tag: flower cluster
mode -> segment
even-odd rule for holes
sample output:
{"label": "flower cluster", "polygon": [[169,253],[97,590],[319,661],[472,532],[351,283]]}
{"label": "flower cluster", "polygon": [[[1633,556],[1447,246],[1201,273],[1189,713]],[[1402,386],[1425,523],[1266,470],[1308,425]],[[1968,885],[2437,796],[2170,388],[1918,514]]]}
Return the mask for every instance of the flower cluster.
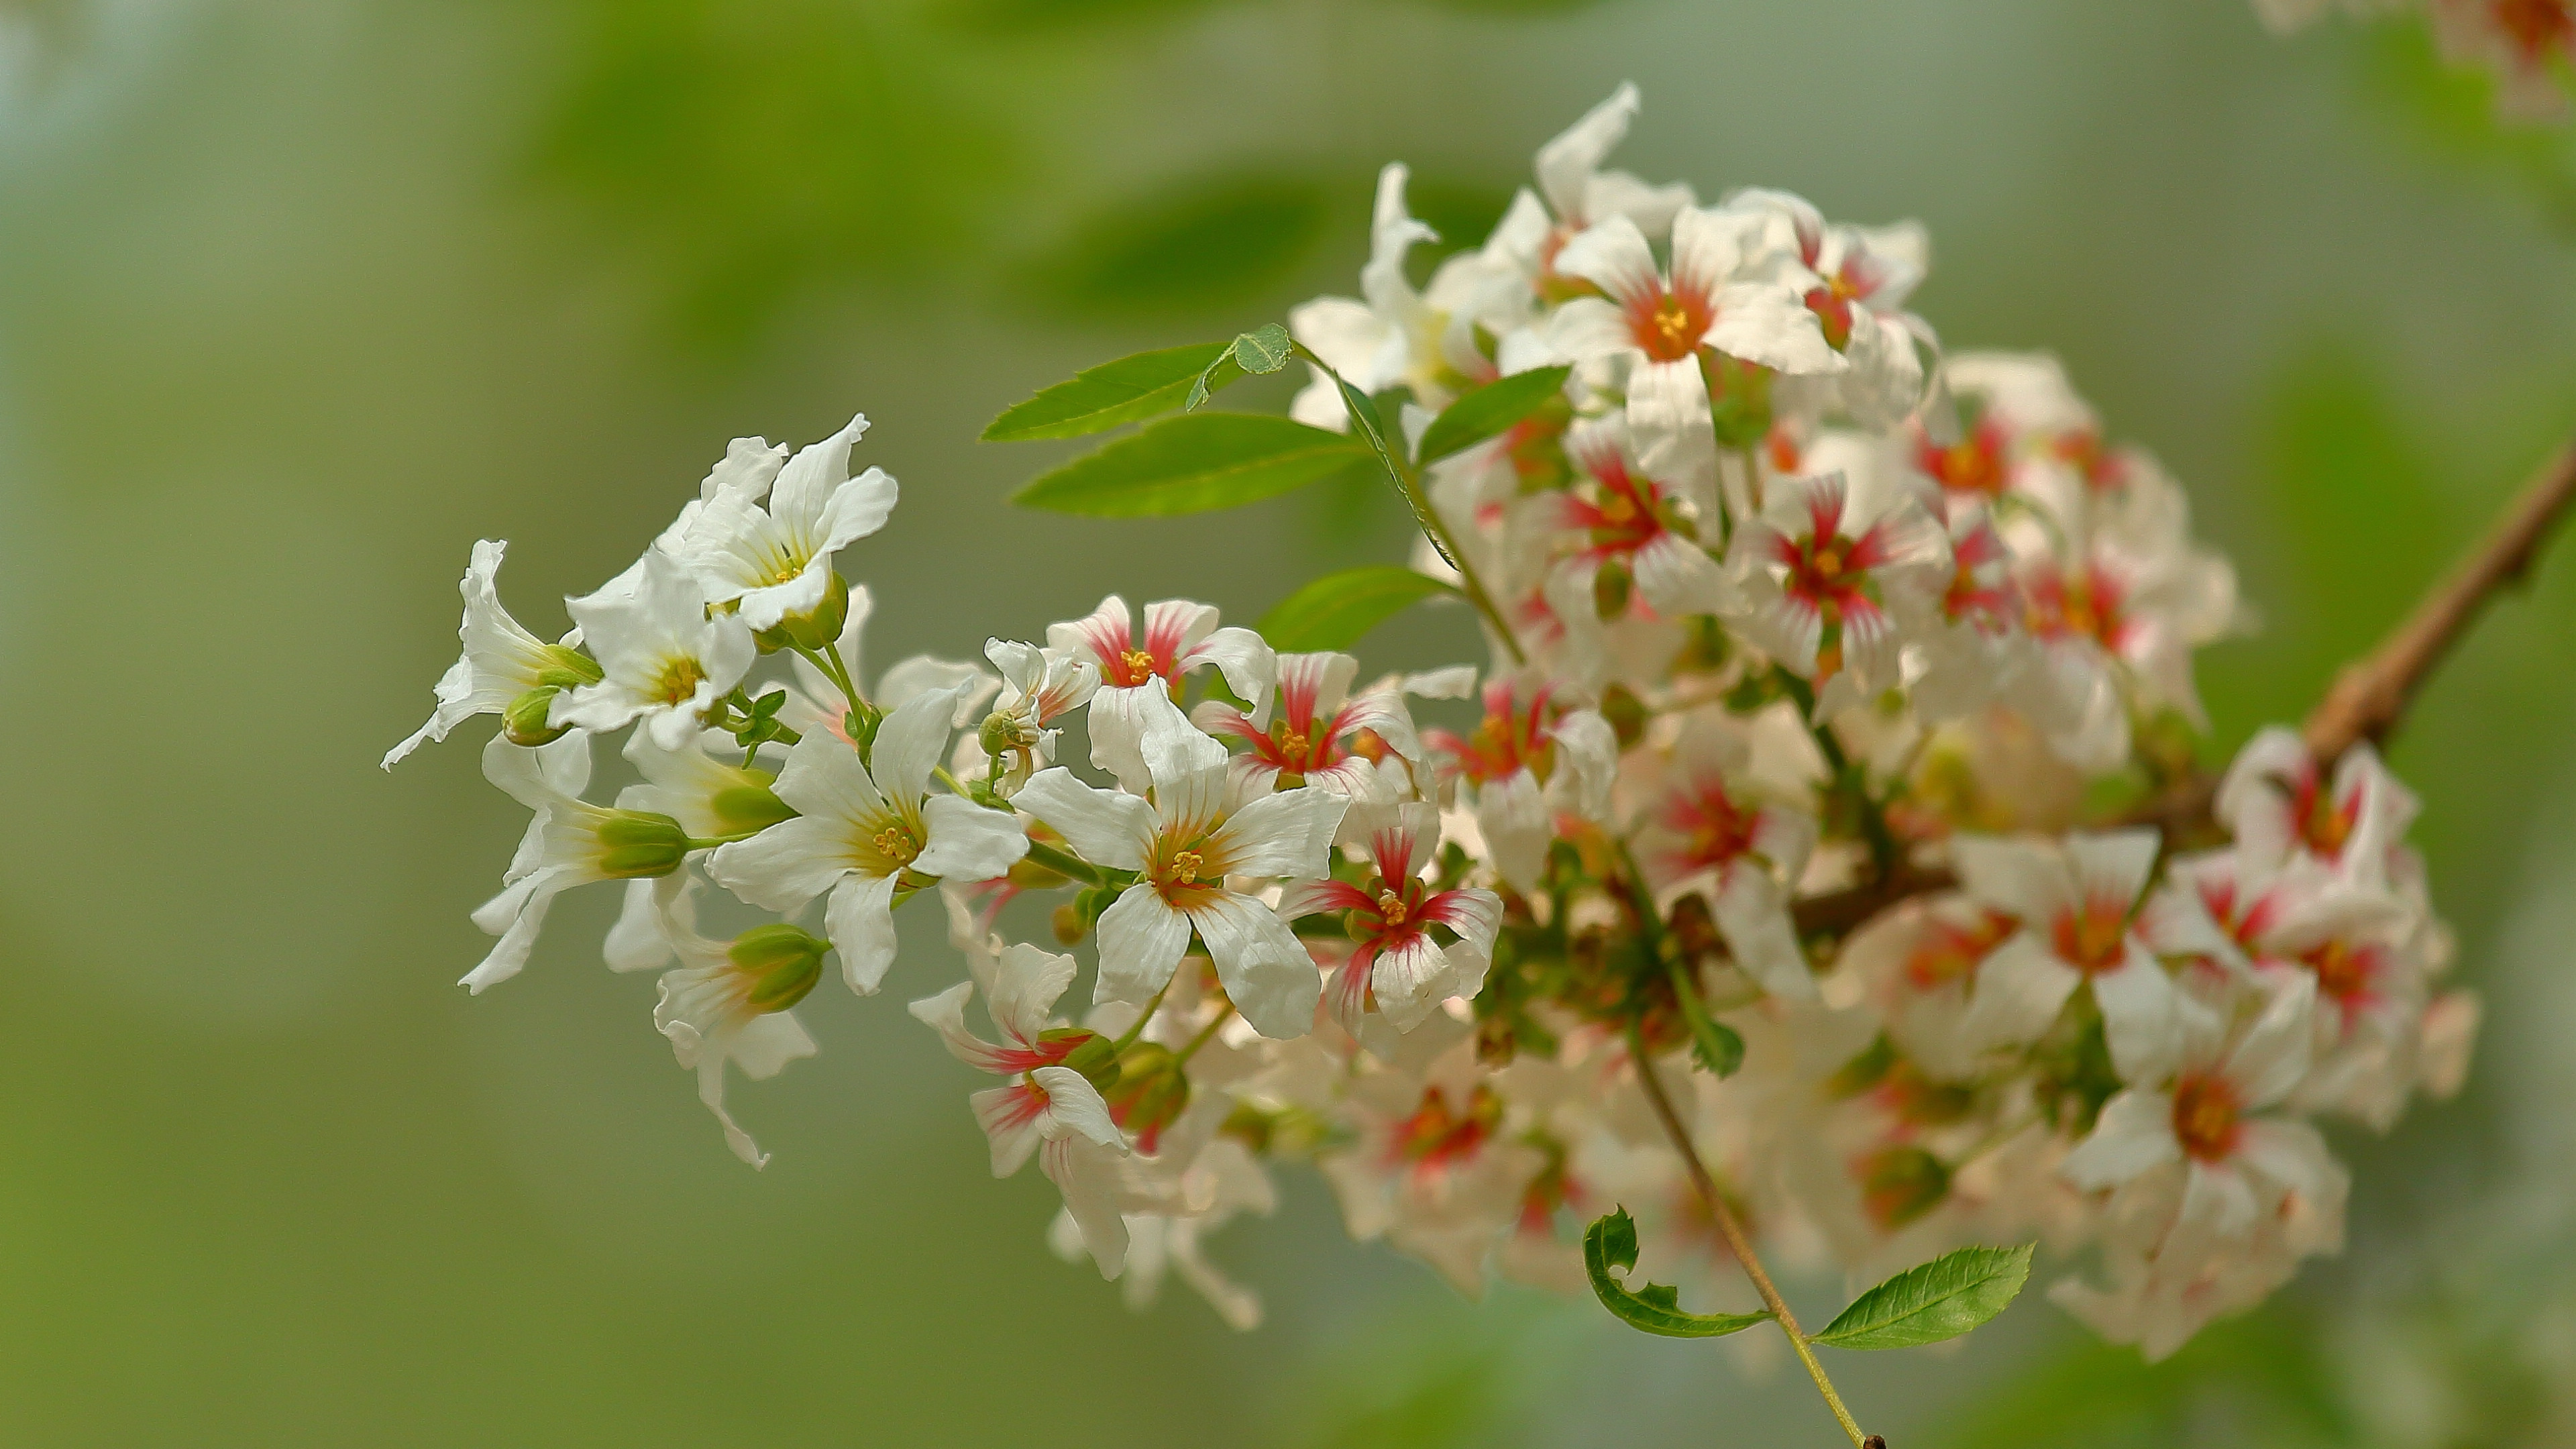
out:
{"label": "flower cluster", "polygon": [[[871,598],[834,571],[834,554],[887,521],[894,480],[848,469],[863,422],[799,452],[742,439],[634,568],[569,607],[576,631],[549,645],[511,620],[494,591],[502,546],[479,544],[465,582],[464,650],[416,744],[496,713],[485,772],[536,814],[498,896],[474,918],[502,940],[465,981],[479,991],[519,970],[554,894],[596,880],[627,882],[608,964],[664,973],[655,1020],[746,1161],[764,1160],[724,1109],[725,1063],[761,1079],[816,1048],[790,1014],[833,956],[853,991],[875,994],[899,956],[895,913],[934,887],[968,977],[911,1005],[958,1059],[996,1081],[970,1098],[1001,1176],[1035,1158],[1065,1203],[1053,1239],[1149,1299],[1169,1268],[1240,1325],[1260,1309],[1202,1250],[1230,1217],[1271,1210],[1275,1166],[1308,1160],[1335,1188],[1350,1232],[1422,1259],[1470,1294],[1494,1275],[1580,1288],[1579,1220],[1625,1204],[1642,1228],[1646,1272],[1728,1298],[1717,1215],[1789,1254],[1866,1275],[1972,1241],[2031,1235],[2092,1259],[2055,1296],[2102,1332],[2160,1355],[2337,1244],[2346,1184],[2314,1121],[2386,1126],[2418,1089],[2449,1090],[2464,1071],[2474,1003],[2433,989],[2448,952],[2405,837],[2416,803],[2364,746],[2322,768],[2287,731],[2247,745],[2195,825],[2153,808],[2194,768],[2193,653],[2237,624],[2232,571],[2191,537],[2183,494],[2144,452],[2115,446],[2051,360],[1944,352],[1909,300],[1930,260],[1920,228],[1843,226],[1789,193],[1651,186],[1603,166],[1638,105],[1627,88],[1551,143],[1494,236],[1411,282],[1409,252],[1436,239],[1406,212],[1403,167],[1382,176],[1363,299],[1322,298],[1291,317],[1315,380],[1293,409],[1310,426],[1345,428],[1370,396],[1399,406],[1406,459],[1451,404],[1530,373],[1556,380],[1479,442],[1394,468],[1432,527],[1415,566],[1479,608],[1491,659],[1365,683],[1348,653],[1284,650],[1200,603],[1120,600],[964,663],[910,659],[866,686],[857,643]],[[631,728],[622,751],[640,778],[606,807],[585,801],[596,734]],[[767,917],[725,940],[700,934],[709,883]],[[1694,1191],[1691,1156],[1714,1173],[1722,1203]],[[1089,943],[1090,1004],[1066,999]]]}
{"label": "flower cluster", "polygon": [[2453,62],[2486,70],[2496,79],[2498,109],[2505,115],[2533,121],[2557,120],[2567,115],[2569,69],[2576,64],[2576,0],[2253,0],[2258,16],[2276,33],[2286,34],[2303,28],[2337,8],[2359,15],[2374,15],[2400,9],[2425,10],[2442,53]]}

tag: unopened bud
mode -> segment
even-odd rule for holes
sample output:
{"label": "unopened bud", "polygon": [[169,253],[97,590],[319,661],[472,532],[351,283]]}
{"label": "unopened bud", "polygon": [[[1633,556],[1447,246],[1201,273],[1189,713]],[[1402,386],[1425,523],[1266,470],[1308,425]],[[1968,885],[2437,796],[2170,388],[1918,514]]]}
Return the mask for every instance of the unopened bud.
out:
{"label": "unopened bud", "polygon": [[1630,601],[1632,581],[1627,571],[1617,563],[1604,563],[1596,573],[1592,584],[1597,617],[1605,621],[1615,620],[1625,614]]}
{"label": "unopened bud", "polygon": [[1635,745],[1642,736],[1648,717],[1646,707],[1636,694],[1624,685],[1615,682],[1606,687],[1598,711],[1612,727],[1618,743],[1623,750]]}
{"label": "unopened bud", "polygon": [[593,832],[600,848],[597,867],[609,878],[643,878],[664,876],[677,869],[689,849],[687,832],[670,816],[649,812],[612,810]]}
{"label": "unopened bud", "polygon": [[1115,1084],[1103,1088],[1103,1094],[1115,1120],[1127,1131],[1137,1134],[1140,1147],[1151,1153],[1159,1134],[1187,1108],[1191,1089],[1180,1059],[1170,1049],[1158,1043],[1141,1040],[1130,1044],[1118,1057]]}
{"label": "unopened bud", "polygon": [[1118,1056],[1114,1043],[1108,1038],[1084,1028],[1050,1028],[1040,1034],[1040,1045],[1052,1048],[1068,1043],[1073,1043],[1061,1060],[1061,1064],[1080,1073],[1097,1088],[1105,1092],[1117,1082],[1119,1074]]}
{"label": "unopened bud", "polygon": [[743,973],[756,979],[746,999],[763,1012],[784,1011],[801,1001],[820,979],[821,961],[830,944],[791,924],[778,923],[755,927],[738,935],[727,950],[727,958]]}
{"label": "unopened bud", "polygon": [[759,777],[761,783],[747,783],[718,790],[709,799],[710,809],[724,827],[724,835],[740,835],[756,832],[795,817],[798,813],[779,798],[769,784],[766,772],[746,769],[745,774]]}
{"label": "unopened bud", "polygon": [[502,712],[504,734],[514,744],[529,747],[540,746],[551,742],[568,732],[570,726],[555,726],[548,723],[554,702],[565,691],[559,686],[541,685],[527,691],[511,702]]}
{"label": "unopened bud", "polygon": [[1889,1147],[1867,1157],[1860,1166],[1863,1207],[1881,1230],[1894,1232],[1922,1217],[1947,1196],[1950,1180],[1948,1169],[1928,1152],[1916,1147]]}
{"label": "unopened bud", "polygon": [[978,742],[982,752],[988,756],[1002,755],[1036,746],[1035,734],[1020,716],[1012,712],[997,710],[987,716],[978,730]]}
{"label": "unopened bud", "polygon": [[597,683],[604,677],[604,671],[598,663],[579,650],[564,644],[545,645],[542,651],[549,662],[536,676],[537,683],[567,689]]}
{"label": "unopened bud", "polygon": [[848,585],[835,571],[827,582],[823,601],[812,610],[785,616],[775,625],[754,635],[755,643],[764,654],[791,648],[809,651],[820,651],[834,646],[847,621]]}
{"label": "unopened bud", "polygon": [[1076,904],[1068,902],[1057,906],[1052,914],[1050,923],[1053,936],[1059,944],[1070,947],[1077,944],[1089,933],[1090,921]]}

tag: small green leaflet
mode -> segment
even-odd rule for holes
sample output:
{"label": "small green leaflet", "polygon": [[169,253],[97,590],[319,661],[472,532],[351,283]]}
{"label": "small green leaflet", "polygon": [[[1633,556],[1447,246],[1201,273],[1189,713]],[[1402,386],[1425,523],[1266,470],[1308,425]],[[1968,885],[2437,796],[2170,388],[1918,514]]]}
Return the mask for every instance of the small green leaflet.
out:
{"label": "small green leaflet", "polygon": [[1463,395],[1437,416],[1422,435],[1418,460],[1426,464],[1461,451],[1508,430],[1561,394],[1571,367],[1557,366],[1513,374]]}
{"label": "small green leaflet", "polygon": [[1245,374],[1274,374],[1287,366],[1293,344],[1285,327],[1273,322],[1249,333],[1240,334],[1216,357],[1208,362],[1191,386],[1183,409],[1192,412],[1207,401],[1210,395]]}
{"label": "small green leaflet", "polygon": [[1229,344],[1209,343],[1139,353],[1083,370],[1070,380],[1046,388],[1001,413],[981,434],[982,441],[1016,441],[1086,435],[1150,417],[1178,406],[1192,385],[1229,352]]}
{"label": "small green leaflet", "polygon": [[1900,1273],[1863,1294],[1809,1341],[1857,1351],[1928,1345],[1961,1335],[1996,1317],[2026,1284],[2035,1243],[2014,1248],[1967,1247]]}
{"label": "small green leaflet", "polygon": [[1360,440],[1275,416],[1213,412],[1165,418],[1035,479],[1013,496],[1017,504],[1064,513],[1113,518],[1181,515],[1231,507],[1278,495],[1368,461],[1371,450]]}
{"label": "small green leaflet", "polygon": [[1743,1039],[1734,1029],[1709,1014],[1687,977],[1685,968],[1677,964],[1673,969],[1673,977],[1684,1018],[1693,1038],[1693,1056],[1704,1068],[1720,1078],[1731,1076],[1741,1066],[1745,1050]]}
{"label": "small green leaflet", "polygon": [[1650,1283],[1632,1292],[1619,1277],[1637,1264],[1638,1244],[1633,1219],[1619,1206],[1612,1213],[1590,1223],[1584,1235],[1584,1260],[1592,1287],[1604,1306],[1615,1316],[1645,1332],[1667,1337],[1702,1338],[1731,1334],[1772,1318],[1768,1311],[1745,1314],[1693,1314],[1679,1310],[1674,1286]]}
{"label": "small green leaflet", "polygon": [[1370,566],[1333,573],[1309,583],[1276,606],[1258,622],[1257,630],[1277,650],[1288,652],[1338,651],[1348,649],[1370,630],[1404,608],[1423,599],[1441,595],[1456,596],[1456,587],[1399,566]]}

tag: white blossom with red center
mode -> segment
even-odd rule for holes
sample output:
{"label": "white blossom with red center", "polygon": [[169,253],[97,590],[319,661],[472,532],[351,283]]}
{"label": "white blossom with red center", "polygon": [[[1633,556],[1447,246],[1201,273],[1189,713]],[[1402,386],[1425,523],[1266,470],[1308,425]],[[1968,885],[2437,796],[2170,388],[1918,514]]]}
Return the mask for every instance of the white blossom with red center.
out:
{"label": "white blossom with red center", "polygon": [[988,639],[985,654],[1001,675],[1002,689],[979,728],[976,746],[987,757],[1002,756],[1002,768],[995,786],[1004,797],[1014,793],[1040,765],[1052,763],[1059,730],[1052,726],[1066,715],[1090,703],[1100,685],[1102,675],[1097,662],[1071,649],[1042,648],[1025,642]]}
{"label": "white blossom with red center", "polygon": [[1623,83],[1616,92],[1537,150],[1533,168],[1537,186],[1520,188],[1483,249],[1483,255],[1508,267],[1521,283],[1521,304],[1533,314],[1540,304],[1552,305],[1590,291],[1589,282],[1560,273],[1556,262],[1565,244],[1596,223],[1613,216],[1624,216],[1650,238],[1665,238],[1677,213],[1695,204],[1696,195],[1686,182],[1654,186],[1625,171],[1602,169],[1609,154],[1624,138],[1642,103],[1636,86]]}
{"label": "white blossom with red center", "polygon": [[1790,256],[1766,243],[1760,219],[1691,208],[1674,217],[1670,269],[1658,268],[1645,235],[1623,216],[1596,223],[1566,245],[1555,261],[1560,272],[1590,281],[1603,295],[1567,301],[1548,318],[1545,337],[1556,354],[1578,364],[1614,362],[1625,366],[1626,413],[1640,458],[1660,475],[1693,487],[1715,478],[1711,407],[1702,358],[1722,354],[1791,375],[1839,374],[1849,363],[1828,343],[1802,296],[1817,280]]}
{"label": "white blossom with red center", "polygon": [[1894,1045],[1932,1079],[1945,1082],[1974,1081],[1986,1070],[1985,1056],[1963,1029],[1978,969],[1993,952],[2020,933],[2016,918],[1953,893],[1909,902],[1872,920],[1848,938],[1823,988],[1829,1005],[1872,1005]]}
{"label": "white blossom with red center", "polygon": [[1828,223],[1811,202],[1787,192],[1750,187],[1730,194],[1721,205],[1723,211],[1763,217],[1788,233],[1797,258],[1816,279],[1801,298],[1818,319],[1826,342],[1846,356],[1850,366],[1832,378],[1833,402],[1864,427],[1881,428],[1897,425],[1913,414],[1924,399],[1926,374],[1916,343],[1938,351],[1930,325],[1904,306],[1928,270],[1929,238],[1920,223],[1904,222],[1878,229]]}
{"label": "white blossom with red center", "polygon": [[2221,783],[2214,810],[2235,836],[2239,849],[2256,868],[2278,872],[2300,857],[2313,860],[2337,878],[2368,886],[2385,885],[2408,870],[2401,843],[2421,806],[2415,795],[2388,771],[2371,745],[2364,741],[2343,752],[2328,780],[2295,730],[2275,726],[2261,731],[2239,752]]}
{"label": "white blossom with red center", "polygon": [[1818,825],[1811,816],[1784,803],[1763,798],[1751,780],[1752,744],[1731,722],[1701,714],[1689,718],[1646,798],[1645,822],[1634,843],[1640,865],[1663,896],[1701,893],[1737,965],[1774,996],[1811,1001],[1818,996],[1814,978],[1788,915],[1788,902],[1818,838]]}
{"label": "white blossom with red center", "polygon": [[1144,746],[1148,735],[1171,728],[1180,717],[1172,705],[1187,674],[1213,665],[1236,696],[1265,706],[1277,677],[1272,648],[1250,629],[1218,627],[1220,614],[1215,607],[1182,600],[1157,601],[1146,606],[1144,630],[1138,635],[1127,603],[1111,594],[1089,617],[1048,626],[1048,647],[1094,663],[1102,681],[1090,700],[1088,720],[1094,766],[1109,771],[1122,788],[1142,792],[1147,780]]}
{"label": "white blossom with red center", "polygon": [[1506,883],[1522,893],[1535,890],[1555,828],[1552,801],[1589,820],[1605,819],[1618,755],[1617,736],[1596,709],[1570,707],[1546,681],[1522,682],[1508,676],[1489,680],[1483,692],[1484,718],[1469,735],[1434,728],[1422,736],[1439,758],[1442,778],[1462,783],[1489,858]]}
{"label": "white blossom with red center", "polygon": [[1204,946],[1237,1010],[1256,1031],[1275,1039],[1302,1035],[1311,1027],[1321,983],[1312,959],[1284,922],[1255,896],[1230,886],[1230,876],[1254,885],[1280,878],[1316,879],[1328,874],[1328,852],[1349,800],[1327,791],[1303,787],[1244,801],[1230,788],[1228,754],[1216,741],[1185,726],[1178,732],[1148,737],[1146,748],[1151,797],[1095,789],[1058,767],[1033,776],[1015,801],[1020,808],[1058,830],[1084,861],[1138,876],[1099,917],[1096,999],[1145,1004],[1169,982],[1194,933]]}
{"label": "white blossom with red center", "polygon": [[1425,752],[1398,692],[1379,689],[1353,697],[1349,691],[1359,663],[1347,654],[1318,652],[1278,655],[1278,710],[1267,726],[1224,701],[1205,701],[1193,711],[1193,722],[1214,736],[1246,746],[1231,762],[1239,791],[1250,797],[1304,784],[1356,799],[1372,798],[1381,787],[1375,758],[1388,752],[1413,765],[1425,764]]}
{"label": "white blossom with red center", "polygon": [[1589,481],[1590,493],[1570,491],[1551,496],[1553,520],[1576,577],[1577,597],[1591,594],[1596,571],[1613,564],[1625,572],[1649,607],[1668,618],[1716,612],[1728,603],[1725,572],[1696,539],[1675,528],[1683,520],[1715,530],[1715,503],[1710,498],[1706,512],[1683,504],[1672,489],[1645,475],[1635,459],[1625,421],[1615,417],[1578,423],[1564,441],[1569,456]]}
{"label": "white blossom with red center", "polygon": [[1952,577],[1909,647],[1917,663],[1908,692],[1918,716],[1928,724],[1960,719],[1996,703],[2007,704],[2043,721],[2056,719],[2062,712],[2036,644],[2024,626],[2025,610],[2011,572],[2011,555],[1981,501],[1954,500],[1947,510]]}
{"label": "white blossom with red center", "polygon": [[[2272,1109],[2280,1108],[2309,1069],[2313,981],[2295,976],[2279,983],[2252,1020],[2234,1031],[2226,1018],[2195,1006],[2184,1014],[2178,1053],[2166,1071],[2107,1100],[2090,1135],[2066,1159],[2062,1172],[2077,1187],[2113,1193],[2110,1213],[2136,1219],[2140,1274],[2150,1268],[2170,1285],[2198,1282],[2214,1261],[2237,1265],[2260,1256],[2246,1251],[2290,1221],[2300,1230],[2284,1243],[2291,1255],[2337,1246],[2348,1177],[2313,1126]],[[2159,1315],[2129,1314],[2132,1330],[2154,1327],[2167,1342],[2143,1342],[2151,1357],[2168,1351],[2193,1329],[2191,1293],[2169,1293]],[[2111,1256],[2115,1279],[2122,1274],[2116,1246]]]}
{"label": "white blossom with red center", "polygon": [[[1321,879],[1289,886],[1277,909],[1286,920],[1341,911],[1356,946],[1327,979],[1324,1004],[1344,1029],[1359,1037],[1365,1017],[1374,1008],[1401,1032],[1411,1031],[1442,1002],[1453,997],[1472,998],[1481,987],[1501,921],[1501,901],[1493,892],[1472,886],[1435,890],[1421,876],[1441,838],[1437,810],[1427,803],[1355,805],[1344,828],[1365,850],[1372,873],[1363,883]],[[1439,926],[1452,937],[1445,945],[1431,930]]]}
{"label": "white blossom with red center", "polygon": [[1763,515],[1740,523],[1730,544],[1729,563],[1741,600],[1734,622],[1778,663],[1816,682],[1816,714],[1821,719],[1899,684],[1903,620],[1923,617],[1948,580],[1948,552],[1942,531],[1913,498],[1895,495],[1864,519],[1850,504],[1842,473],[1784,481],[1772,490]]}
{"label": "white blossom with red center", "polygon": [[2178,994],[2174,983],[2138,929],[2137,919],[2162,842],[2158,831],[2146,828],[2067,836],[2060,842],[1963,835],[1953,843],[1955,859],[1969,901],[2018,920],[2021,930],[1978,964],[1962,1032],[1977,1049],[2029,1043],[2045,1033],[2077,990],[2089,989],[2101,1015],[2112,1064],[2124,1082],[2148,1081],[2169,1065],[2178,1040]]}

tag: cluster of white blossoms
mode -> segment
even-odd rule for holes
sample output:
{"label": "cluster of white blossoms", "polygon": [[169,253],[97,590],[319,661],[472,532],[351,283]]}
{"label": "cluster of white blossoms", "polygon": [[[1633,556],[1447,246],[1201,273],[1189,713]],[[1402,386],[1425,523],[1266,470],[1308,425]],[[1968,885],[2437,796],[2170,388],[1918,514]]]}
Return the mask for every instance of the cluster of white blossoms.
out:
{"label": "cluster of white blossoms", "polygon": [[[2092,412],[2045,357],[1949,355],[1907,303],[1929,260],[1919,227],[1844,227],[1780,191],[1700,198],[1601,168],[1638,104],[1626,88],[1538,154],[1537,176],[1487,242],[1412,283],[1402,167],[1382,177],[1364,299],[1320,299],[1291,318],[1305,355],[1401,413],[1408,457],[1442,408],[1510,376],[1563,378],[1496,432],[1418,469],[1435,530],[1416,567],[1480,601],[1492,661],[1365,683],[1349,654],[1283,651],[1200,603],[1121,601],[960,664],[915,658],[866,685],[858,648],[870,596],[834,572],[834,553],[885,524],[894,481],[848,468],[863,422],[801,452],[740,440],[634,568],[568,607],[577,630],[551,645],[511,621],[494,592],[501,545],[479,544],[465,582],[464,648],[417,743],[497,713],[485,773],[536,813],[499,895],[474,918],[501,942],[464,980],[478,991],[521,969],[551,897],[588,881],[626,881],[608,964],[664,973],[655,1019],[745,1161],[764,1160],[724,1109],[725,1063],[757,1079],[816,1049],[791,1012],[834,955],[850,988],[874,995],[898,958],[895,913],[935,889],[967,979],[904,963],[912,1013],[993,1083],[970,1098],[1000,1176],[1036,1159],[1065,1202],[1053,1239],[1148,1299],[1168,1269],[1244,1326],[1259,1302],[1204,1255],[1213,1229],[1274,1204],[1273,1167],[1309,1160],[1337,1190],[1350,1232],[1422,1259],[1470,1294],[1494,1276],[1580,1288],[1582,1219],[1628,1207],[1652,1273],[1704,1300],[1743,1296],[1658,1097],[1741,1219],[1791,1259],[1869,1276],[1957,1244],[2030,1236],[2089,1259],[2056,1295],[2100,1331],[2160,1355],[2337,1243],[2347,1183],[2313,1121],[2386,1126],[2418,1088],[2447,1091],[2462,1075],[2475,1007],[2432,989],[2448,953],[2405,836],[2416,802],[2362,747],[2322,773],[2293,734],[2268,731],[2240,754],[2197,832],[2134,822],[2190,767],[2193,653],[2235,622],[2232,572],[2191,538],[2183,495],[2144,453],[2106,446]],[[606,807],[584,800],[597,735],[630,728],[622,751],[640,778]],[[770,917],[725,939],[700,934],[705,882]],[[1320,368],[1296,415],[1339,428],[1351,393]],[[1088,942],[1090,1004],[1067,999]]]}
{"label": "cluster of white blossoms", "polygon": [[2443,55],[2456,63],[2482,68],[2496,78],[2498,109],[2506,115],[2528,120],[2556,120],[2567,114],[2570,75],[2576,75],[2576,0],[2254,0],[2254,8],[2267,26],[2280,35],[2301,30],[2336,9],[2362,17],[2409,10],[2425,12]]}

